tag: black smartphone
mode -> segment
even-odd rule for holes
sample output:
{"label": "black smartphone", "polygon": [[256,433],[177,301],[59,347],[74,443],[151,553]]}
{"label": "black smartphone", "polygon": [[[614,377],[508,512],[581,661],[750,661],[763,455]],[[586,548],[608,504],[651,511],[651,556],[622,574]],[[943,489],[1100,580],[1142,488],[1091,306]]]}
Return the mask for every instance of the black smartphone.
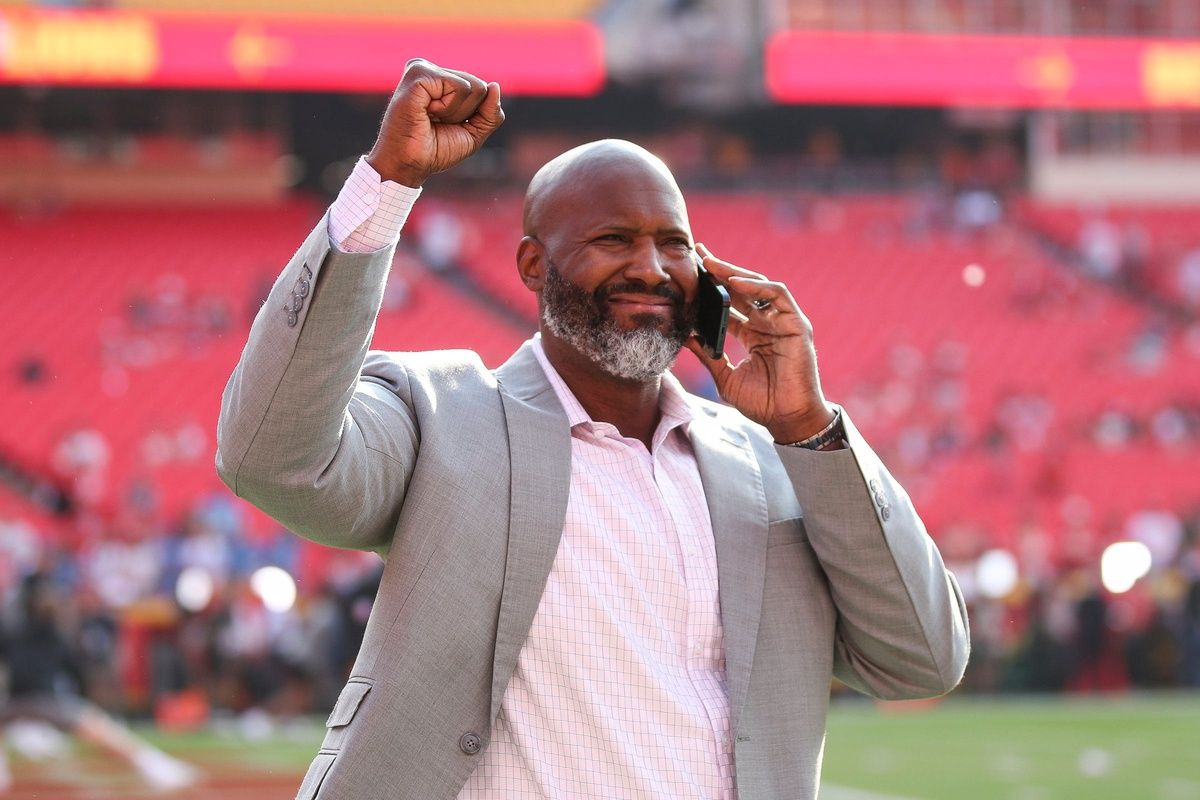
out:
{"label": "black smartphone", "polygon": [[714,359],[722,357],[727,328],[731,302],[729,293],[725,287],[719,285],[703,265],[701,258],[697,254],[696,259],[699,275],[697,295],[697,320],[695,326],[695,332],[709,357]]}

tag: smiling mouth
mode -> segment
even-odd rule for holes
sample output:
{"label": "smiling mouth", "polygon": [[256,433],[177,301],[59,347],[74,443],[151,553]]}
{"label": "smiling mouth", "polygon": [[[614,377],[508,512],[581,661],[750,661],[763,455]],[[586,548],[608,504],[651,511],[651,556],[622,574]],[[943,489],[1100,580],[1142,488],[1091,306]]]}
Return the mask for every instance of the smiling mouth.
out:
{"label": "smiling mouth", "polygon": [[656,296],[615,296],[607,299],[610,304],[634,311],[647,311],[654,312],[664,309],[670,309],[673,305],[672,301],[668,298]]}

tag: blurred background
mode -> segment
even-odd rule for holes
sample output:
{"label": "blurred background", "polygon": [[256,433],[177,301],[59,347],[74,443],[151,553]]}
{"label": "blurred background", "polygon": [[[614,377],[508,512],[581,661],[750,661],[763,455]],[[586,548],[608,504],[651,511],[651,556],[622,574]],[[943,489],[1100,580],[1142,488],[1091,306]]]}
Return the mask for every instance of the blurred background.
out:
{"label": "blurred background", "polygon": [[[570,146],[607,135],[629,138],[663,155],[685,188],[695,234],[719,256],[786,280],[814,323],[827,396],[843,404],[914,499],[971,604],[973,655],[964,685],[947,701],[886,712],[848,697],[834,704],[823,798],[1200,798],[1200,221],[1200,4],[1193,0],[470,0],[144,0],[0,2],[0,575],[8,631],[19,625],[29,574],[46,579],[70,691],[135,724],[137,733],[201,769],[187,796],[291,797],[357,649],[378,580],[378,559],[304,543],[229,494],[212,470],[219,396],[270,284],[372,142],[383,107],[408,58],[419,56],[502,83],[508,120],[479,155],[429,183],[404,232],[375,338],[380,349],[474,348],[494,367],[535,329],[535,300],[515,278],[523,186],[538,166]],[[136,797],[149,790],[134,773],[38,724],[13,719],[6,736],[12,797]],[[703,368],[685,353],[676,372],[698,394],[714,394]],[[3,648],[10,672],[23,650]]]}

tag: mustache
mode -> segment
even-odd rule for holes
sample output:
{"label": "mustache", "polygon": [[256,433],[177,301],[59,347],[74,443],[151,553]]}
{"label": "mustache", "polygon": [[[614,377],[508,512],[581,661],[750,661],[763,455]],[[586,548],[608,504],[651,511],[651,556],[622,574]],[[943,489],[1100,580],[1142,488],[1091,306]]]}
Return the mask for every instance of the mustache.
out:
{"label": "mustache", "polygon": [[616,294],[640,294],[661,297],[668,299],[676,306],[682,306],[684,301],[683,293],[666,284],[661,284],[651,287],[640,283],[629,282],[606,286],[597,287],[592,294],[596,301],[604,301]]}

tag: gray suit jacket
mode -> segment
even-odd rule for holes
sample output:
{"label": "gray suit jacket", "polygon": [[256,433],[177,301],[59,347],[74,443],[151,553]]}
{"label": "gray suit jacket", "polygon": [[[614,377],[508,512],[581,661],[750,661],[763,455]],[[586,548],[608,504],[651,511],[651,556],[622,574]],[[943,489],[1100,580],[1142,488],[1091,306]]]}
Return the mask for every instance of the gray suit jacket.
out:
{"label": "gray suit jacket", "polygon": [[[323,219],[285,269],[254,323],[248,344],[224,394],[218,433],[218,472],[233,490],[300,535],[334,546],[377,550],[386,560],[383,582],[351,677],[329,717],[326,738],[299,791],[301,800],[454,798],[478,763],[540,598],[562,531],[570,480],[570,435],[564,412],[528,346],[493,373],[472,352],[383,353],[367,352],[392,254],[348,255],[331,250]],[[831,676],[878,698],[910,698],[947,693],[961,678],[970,645],[961,594],[905,494],[847,419],[848,450],[825,453],[776,446],[765,430],[730,409],[695,398],[696,419],[690,427],[715,533],[739,797],[743,800],[815,798],[817,791]]]}

